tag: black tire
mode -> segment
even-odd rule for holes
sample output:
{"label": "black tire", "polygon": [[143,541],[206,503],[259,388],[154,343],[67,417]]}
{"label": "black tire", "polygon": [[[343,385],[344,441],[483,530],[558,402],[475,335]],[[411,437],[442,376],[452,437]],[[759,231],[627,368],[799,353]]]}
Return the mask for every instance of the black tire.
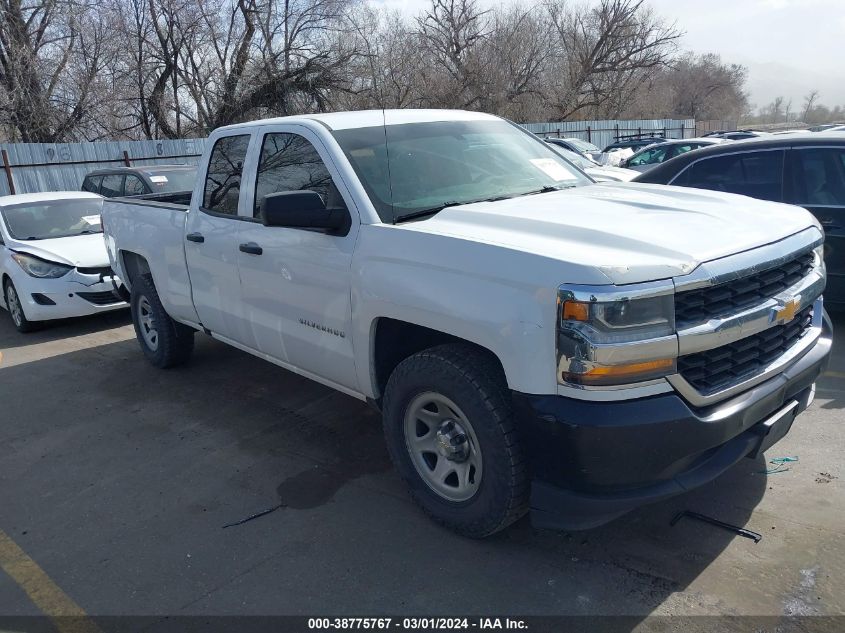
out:
{"label": "black tire", "polygon": [[[40,322],[34,322],[30,321],[26,318],[22,303],[20,301],[16,288],[10,279],[6,279],[3,285],[3,299],[15,327],[20,333],[27,333],[32,332],[40,328]],[[13,313],[13,307],[10,303],[10,291],[16,299],[18,306],[18,310]]]}
{"label": "black tire", "polygon": [[[143,275],[135,279],[132,285],[130,304],[133,323],[138,341],[146,357],[157,368],[169,368],[185,363],[190,357],[194,347],[194,338],[195,330],[173,320],[167,313],[162,305],[150,275]],[[150,336],[150,332],[156,333],[154,338]]]}
{"label": "black tire", "polygon": [[[436,347],[417,353],[401,362],[390,375],[383,402],[383,423],[388,448],[394,465],[408,486],[413,498],[432,519],[459,534],[474,538],[485,537],[503,529],[524,515],[528,511],[529,485],[525,462],[520,448],[509,391],[502,371],[496,360],[483,351],[470,346],[449,344]],[[472,497],[464,501],[449,500],[433,490],[420,474],[406,442],[405,416],[416,397],[429,392],[441,394],[457,405],[470,423],[478,442],[483,460],[483,470],[477,490]]]}

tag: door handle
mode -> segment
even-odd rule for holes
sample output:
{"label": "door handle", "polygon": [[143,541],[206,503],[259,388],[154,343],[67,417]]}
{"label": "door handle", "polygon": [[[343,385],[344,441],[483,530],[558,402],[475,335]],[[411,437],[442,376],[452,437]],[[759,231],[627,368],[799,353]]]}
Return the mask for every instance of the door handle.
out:
{"label": "door handle", "polygon": [[193,232],[195,233],[190,233],[186,235],[186,239],[191,242],[202,243],[204,242],[204,237],[201,233]]}
{"label": "door handle", "polygon": [[253,242],[249,242],[247,243],[243,243],[239,245],[239,250],[242,252],[255,255],[260,255],[263,253],[263,249],[257,244]]}

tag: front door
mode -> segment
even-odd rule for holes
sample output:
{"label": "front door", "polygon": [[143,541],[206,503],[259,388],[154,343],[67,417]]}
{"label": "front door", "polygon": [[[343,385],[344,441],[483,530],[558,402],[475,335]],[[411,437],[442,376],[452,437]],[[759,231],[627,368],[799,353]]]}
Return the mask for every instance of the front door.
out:
{"label": "front door", "polygon": [[[319,139],[310,131],[298,125],[263,127],[257,141],[261,149],[254,182],[250,187],[253,220],[241,222],[239,226],[239,262],[242,298],[247,319],[251,324],[258,350],[294,367],[352,390],[357,390],[351,336],[350,264],[358,228],[358,216],[333,164]],[[266,227],[261,224],[261,204],[265,195],[296,190],[317,191],[328,208],[346,208],[352,211],[351,229],[344,235],[330,235],[323,231],[280,227]]]}
{"label": "front door", "polygon": [[250,140],[250,134],[219,137],[214,145],[205,177],[202,200],[193,204],[186,224],[185,249],[194,305],[202,325],[215,334],[242,344],[250,343],[248,328],[243,319],[238,268],[238,226],[243,221],[238,219],[242,172]]}

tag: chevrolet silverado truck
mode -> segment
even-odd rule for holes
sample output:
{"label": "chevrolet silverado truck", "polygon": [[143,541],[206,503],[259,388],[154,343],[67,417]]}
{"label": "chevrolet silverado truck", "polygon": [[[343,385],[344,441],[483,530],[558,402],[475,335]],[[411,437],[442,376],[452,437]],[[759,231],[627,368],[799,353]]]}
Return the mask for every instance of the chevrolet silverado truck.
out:
{"label": "chevrolet silverado truck", "polygon": [[831,348],[832,328],[823,308],[825,277],[820,224],[802,208],[710,191],[627,183],[597,184],[529,132],[495,116],[460,111],[378,110],[268,119],[221,128],[211,134],[189,205],[141,199],[106,199],[102,216],[112,266],[129,288],[133,322],[142,351],[156,367],[167,368],[188,360],[198,331],[373,405],[381,411],[388,452],[415,500],[430,517],[461,534],[480,538],[502,529],[530,510],[535,526],[580,530],[605,523],[638,506],[675,495],[709,482],[745,457],[757,457],[789,431],[797,415],[808,407]]}

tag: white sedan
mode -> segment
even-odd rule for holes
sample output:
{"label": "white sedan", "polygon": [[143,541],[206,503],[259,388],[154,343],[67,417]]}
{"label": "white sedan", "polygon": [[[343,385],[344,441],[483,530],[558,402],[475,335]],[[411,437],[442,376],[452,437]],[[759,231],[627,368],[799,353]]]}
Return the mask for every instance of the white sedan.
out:
{"label": "white sedan", "polygon": [[38,323],[46,320],[82,316],[128,307],[119,294],[121,284],[110,267],[100,219],[103,197],[85,192],[52,192],[46,193],[0,196],[0,276],[4,301],[0,302],[9,312],[16,328],[23,333],[36,329]]}

